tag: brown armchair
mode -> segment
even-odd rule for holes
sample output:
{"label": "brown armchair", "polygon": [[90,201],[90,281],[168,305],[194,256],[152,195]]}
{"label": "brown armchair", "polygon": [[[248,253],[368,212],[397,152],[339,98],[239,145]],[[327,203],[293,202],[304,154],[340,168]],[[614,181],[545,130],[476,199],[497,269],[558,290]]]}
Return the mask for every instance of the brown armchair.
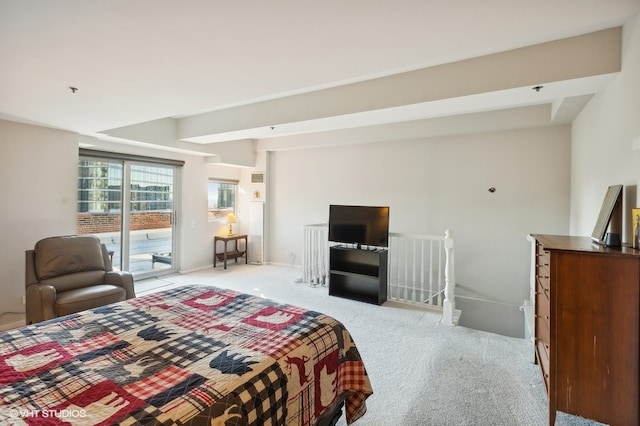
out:
{"label": "brown armchair", "polygon": [[88,235],[47,237],[37,242],[33,250],[26,250],[26,270],[25,274],[26,296],[26,323],[30,324],[121,301],[135,297],[132,273],[121,271],[113,271],[112,264],[105,245],[95,236]]}

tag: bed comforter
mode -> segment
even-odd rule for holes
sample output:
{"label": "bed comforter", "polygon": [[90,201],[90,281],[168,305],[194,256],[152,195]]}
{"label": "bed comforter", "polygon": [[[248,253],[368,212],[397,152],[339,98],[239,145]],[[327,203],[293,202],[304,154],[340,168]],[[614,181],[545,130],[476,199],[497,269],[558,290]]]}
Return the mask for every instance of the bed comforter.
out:
{"label": "bed comforter", "polygon": [[163,424],[218,425],[313,425],[321,414],[339,400],[344,399],[347,423],[352,423],[366,412],[365,400],[373,392],[365,368],[349,333],[340,322],[323,314],[229,290],[203,286],[187,286],[156,293],[30,326],[0,333],[0,423],[61,425],[112,424],[135,425]]}

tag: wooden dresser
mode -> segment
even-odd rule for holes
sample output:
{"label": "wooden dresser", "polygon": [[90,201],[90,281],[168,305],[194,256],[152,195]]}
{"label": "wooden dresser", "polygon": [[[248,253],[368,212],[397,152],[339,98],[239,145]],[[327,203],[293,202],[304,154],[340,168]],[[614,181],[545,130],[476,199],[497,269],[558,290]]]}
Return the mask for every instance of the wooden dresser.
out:
{"label": "wooden dresser", "polygon": [[615,426],[639,425],[639,387],[640,283],[640,251],[629,248],[610,249],[592,243],[590,237],[580,237],[545,235],[532,235],[535,240],[535,358],[541,369],[548,393],[549,405],[549,424],[554,425],[557,410]]}

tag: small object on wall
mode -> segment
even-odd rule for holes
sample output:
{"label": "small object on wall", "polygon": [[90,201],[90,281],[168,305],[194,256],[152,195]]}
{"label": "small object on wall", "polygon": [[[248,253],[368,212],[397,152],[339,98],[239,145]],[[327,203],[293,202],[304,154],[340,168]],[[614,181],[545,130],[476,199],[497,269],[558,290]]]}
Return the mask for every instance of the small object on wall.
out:
{"label": "small object on wall", "polygon": [[488,190],[488,192],[493,193],[497,192],[496,191],[496,188],[494,187],[490,187]]}
{"label": "small object on wall", "polygon": [[260,192],[256,190],[256,191],[253,192],[253,195],[254,199],[259,199],[260,197]]}
{"label": "small object on wall", "polygon": [[251,183],[265,183],[265,176],[264,172],[256,172],[251,174]]}

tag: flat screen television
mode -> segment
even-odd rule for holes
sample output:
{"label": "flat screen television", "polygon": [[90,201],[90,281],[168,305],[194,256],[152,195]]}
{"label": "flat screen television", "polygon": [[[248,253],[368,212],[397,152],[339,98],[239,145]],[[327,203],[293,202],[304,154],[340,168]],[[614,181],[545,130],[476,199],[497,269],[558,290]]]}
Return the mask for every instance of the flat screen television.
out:
{"label": "flat screen television", "polygon": [[339,205],[330,205],[329,214],[329,224],[328,237],[329,241],[350,244],[354,244],[359,248],[363,245],[367,246],[388,247],[389,221],[389,206],[361,206]]}

